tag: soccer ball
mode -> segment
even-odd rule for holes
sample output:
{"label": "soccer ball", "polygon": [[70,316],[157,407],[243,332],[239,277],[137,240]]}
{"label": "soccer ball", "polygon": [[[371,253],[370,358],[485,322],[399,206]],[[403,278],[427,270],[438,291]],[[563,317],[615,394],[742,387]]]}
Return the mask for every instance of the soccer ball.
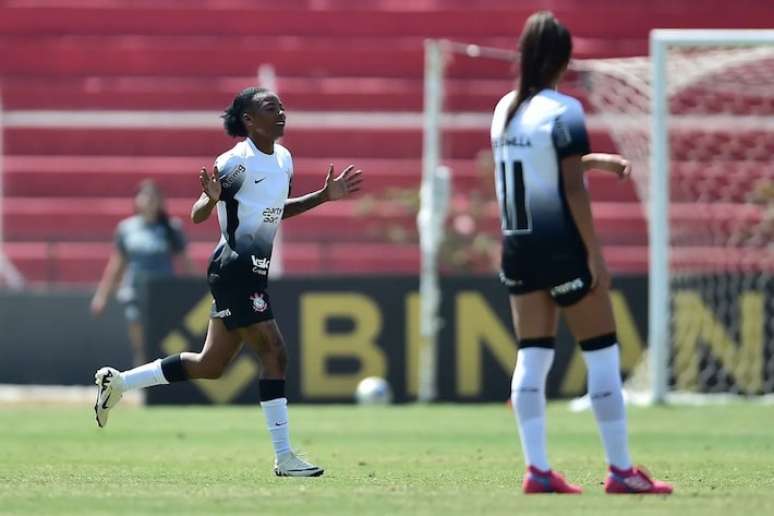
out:
{"label": "soccer ball", "polygon": [[377,377],[367,377],[359,382],[355,394],[355,398],[358,404],[365,405],[386,405],[391,403],[392,399],[392,392],[389,384],[385,379]]}

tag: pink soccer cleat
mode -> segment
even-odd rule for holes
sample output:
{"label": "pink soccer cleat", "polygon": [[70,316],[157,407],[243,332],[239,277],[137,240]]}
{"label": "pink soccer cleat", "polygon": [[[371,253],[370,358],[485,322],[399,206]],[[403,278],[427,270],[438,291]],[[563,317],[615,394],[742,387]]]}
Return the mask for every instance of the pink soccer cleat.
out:
{"label": "pink soccer cleat", "polygon": [[580,494],[583,490],[578,486],[570,484],[558,473],[551,470],[544,471],[529,465],[523,481],[523,492],[527,494],[551,493],[564,494]]}
{"label": "pink soccer cleat", "polygon": [[622,470],[610,465],[608,477],[605,482],[605,492],[609,494],[661,494],[665,495],[673,493],[673,486],[665,482],[653,479],[649,473],[642,467],[633,467],[628,470]]}

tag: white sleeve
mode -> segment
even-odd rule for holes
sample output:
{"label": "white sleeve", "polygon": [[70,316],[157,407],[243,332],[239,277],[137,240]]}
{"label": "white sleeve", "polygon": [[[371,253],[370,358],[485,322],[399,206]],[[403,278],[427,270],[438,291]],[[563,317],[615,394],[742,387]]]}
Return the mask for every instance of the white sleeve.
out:
{"label": "white sleeve", "polygon": [[215,164],[218,168],[218,177],[222,188],[221,199],[227,199],[234,196],[241,188],[246,175],[246,168],[243,162],[243,158],[237,155],[228,153],[218,157]]}
{"label": "white sleeve", "polygon": [[217,157],[215,163],[215,167],[217,167],[219,180],[223,180],[229,176],[236,170],[241,163],[241,158],[234,154],[228,152]]}

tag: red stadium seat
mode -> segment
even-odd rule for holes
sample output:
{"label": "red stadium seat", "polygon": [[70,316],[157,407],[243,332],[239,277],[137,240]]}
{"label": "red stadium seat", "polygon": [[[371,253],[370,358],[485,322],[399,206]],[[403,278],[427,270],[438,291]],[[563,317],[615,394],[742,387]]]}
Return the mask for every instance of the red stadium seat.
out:
{"label": "red stadium seat", "polygon": [[[440,37],[510,49],[525,17],[545,2],[501,0],[340,0],[328,3],[311,0],[231,0],[225,3],[208,0],[62,0],[17,0],[0,6],[0,87],[5,110],[56,110],[165,111],[190,110],[212,112],[212,129],[55,127],[11,127],[4,129],[4,229],[7,253],[24,274],[34,281],[95,282],[104,266],[116,222],[132,212],[131,198],[140,179],[154,177],[168,196],[171,213],[184,219],[198,266],[202,267],[219,233],[214,221],[195,226],[188,221],[189,207],[198,194],[197,172],[234,143],[220,129],[216,114],[229,103],[235,91],[254,83],[257,66],[266,63],[276,66],[278,88],[289,111],[286,144],[295,157],[294,192],[306,192],[320,187],[329,161],[341,168],[351,161],[368,173],[363,198],[321,207],[314,215],[286,221],[285,265],[289,273],[416,273],[420,262],[416,245],[391,242],[416,239],[415,211],[411,202],[386,202],[399,189],[416,189],[421,179],[422,130],[394,126],[377,112],[415,114],[422,111],[423,38]],[[689,203],[674,208],[675,237],[693,246],[675,258],[684,264],[723,264],[730,255],[717,245],[763,223],[762,206],[745,206],[765,174],[760,165],[774,154],[774,136],[757,131],[704,133],[693,131],[673,134],[671,187],[675,201]],[[650,27],[771,27],[774,13],[765,2],[730,11],[722,0],[707,0],[701,9],[677,9],[666,1],[556,0],[550,6],[574,33],[576,58],[645,55]],[[607,173],[589,175],[594,213],[613,271],[639,273],[646,271],[646,225],[634,182],[622,183]],[[512,83],[512,64],[503,61],[461,59],[448,62],[445,105],[450,111],[487,113]],[[471,158],[489,147],[488,131],[484,128],[446,130],[443,151],[452,172],[458,213],[466,210],[465,197],[476,191],[492,198],[491,171]],[[369,128],[294,127],[293,112],[371,112]],[[687,88],[673,101],[672,110],[682,113],[704,113],[727,101],[719,94],[707,99],[705,91]],[[752,92],[733,103],[734,113],[774,114],[774,106]],[[590,133],[595,151],[616,151],[609,132],[594,125]],[[755,247],[736,257],[755,268],[771,262]],[[492,203],[481,223],[484,229],[497,231],[497,207]],[[594,110],[569,80],[567,92],[579,97],[591,114]],[[697,144],[714,152],[696,153]],[[617,23],[599,23],[614,16]]]}
{"label": "red stadium seat", "polygon": [[[170,156],[207,155],[214,157],[234,145],[234,140],[228,137],[216,125],[211,129],[168,129],[164,128],[120,129],[65,128],[51,129],[25,128],[10,128],[6,130],[5,151],[10,154],[27,155],[155,156]],[[290,112],[287,133],[282,142],[297,156],[347,156],[351,159],[375,158],[386,159],[418,159],[422,153],[422,137],[420,129],[380,128],[378,119],[374,119],[374,127],[366,129],[293,129]],[[455,159],[471,157],[490,146],[487,129],[458,129],[444,132],[444,143],[450,150],[449,158]],[[614,152],[616,147],[606,132],[591,132],[592,146],[598,152]]]}
{"label": "red stadium seat", "polygon": [[[128,197],[134,195],[138,182],[138,170],[142,170],[144,176],[154,177],[167,197],[195,198],[200,193],[196,175],[202,166],[211,167],[211,157],[45,156],[12,156],[5,159],[5,194],[14,197]],[[351,161],[366,173],[365,195],[386,196],[388,191],[398,189],[417,189],[421,180],[421,159],[353,159],[343,158],[299,158],[294,160],[294,192],[305,192],[320,188],[329,163],[334,163],[339,170]],[[494,195],[489,169],[470,160],[451,160],[446,162],[452,172],[454,192],[463,193],[478,190],[485,194]],[[591,173],[589,177],[589,187],[595,201],[619,201],[637,202],[638,198],[632,181],[623,182],[608,173]]]}

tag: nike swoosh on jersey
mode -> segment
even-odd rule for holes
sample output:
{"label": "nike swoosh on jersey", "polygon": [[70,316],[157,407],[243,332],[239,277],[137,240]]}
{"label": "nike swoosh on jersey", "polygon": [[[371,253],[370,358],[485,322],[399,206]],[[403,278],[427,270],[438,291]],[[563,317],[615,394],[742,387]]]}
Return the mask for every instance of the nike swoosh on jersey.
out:
{"label": "nike swoosh on jersey", "polygon": [[265,177],[257,180],[254,180],[255,184],[257,184],[261,182],[266,179]]}

